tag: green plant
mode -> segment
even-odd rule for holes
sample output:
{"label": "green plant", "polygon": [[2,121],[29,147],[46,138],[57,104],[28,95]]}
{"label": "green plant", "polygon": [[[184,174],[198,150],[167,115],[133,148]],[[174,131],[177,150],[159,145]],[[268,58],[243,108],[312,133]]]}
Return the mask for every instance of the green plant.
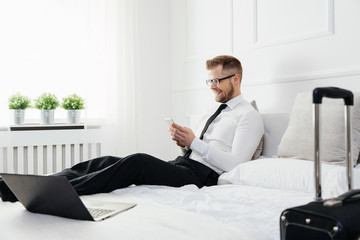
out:
{"label": "green plant", "polygon": [[35,108],[42,110],[51,110],[55,109],[59,106],[59,102],[55,94],[47,93],[43,93],[42,95],[35,99],[34,100],[35,104],[34,105]]}
{"label": "green plant", "polygon": [[9,98],[9,109],[25,109],[31,107],[31,100],[26,96],[21,95],[20,93],[18,93],[11,95]]}
{"label": "green plant", "polygon": [[75,94],[73,94],[68,96],[64,98],[63,99],[63,103],[62,101],[61,107],[67,110],[77,110],[84,109],[84,99],[83,99],[79,96]]}

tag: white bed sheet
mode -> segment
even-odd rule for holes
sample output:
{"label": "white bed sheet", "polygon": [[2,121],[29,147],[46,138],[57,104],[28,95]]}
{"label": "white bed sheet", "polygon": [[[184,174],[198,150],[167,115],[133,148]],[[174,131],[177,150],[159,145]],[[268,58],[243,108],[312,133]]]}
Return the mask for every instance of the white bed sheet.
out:
{"label": "white bed sheet", "polygon": [[[0,202],[0,239],[4,240],[33,239],[39,240],[58,239],[74,239],[78,240],[105,239],[148,239],[159,240],[176,239],[174,240],[192,239],[196,240],[201,239],[213,240],[222,239],[228,240],[237,239],[259,239],[245,229],[238,229],[218,221],[213,218],[157,203],[153,201],[151,196],[139,196],[138,191],[144,187],[134,187],[126,194],[97,194],[90,196],[84,196],[83,199],[100,199],[110,201],[135,202],[139,205],[134,208],[101,222],[81,221],[40,214],[36,214],[26,211],[20,203],[16,203]],[[155,191],[153,197],[156,198],[158,193]],[[177,189],[173,187],[174,195]]]}
{"label": "white bed sheet", "polygon": [[[279,219],[282,211],[290,207],[308,203],[314,199],[314,194],[296,191],[260,188],[256,187],[237,185],[226,185],[207,187],[199,189],[194,185],[189,185],[179,188],[175,188],[160,186],[139,186],[116,190],[115,193],[125,196],[132,196],[150,199],[158,203],[212,218],[217,221],[233,227],[237,229],[244,229],[254,235],[256,235],[256,239],[269,240],[276,240],[280,239]],[[240,239],[253,239],[244,237]]]}
{"label": "white bed sheet", "polygon": [[1,214],[0,227],[1,239],[36,239],[40,240],[47,239],[130,239],[204,239],[208,240],[215,239],[224,240],[228,239],[263,240],[279,239],[279,217],[281,212],[289,207],[307,203],[314,198],[311,194],[294,191],[269,189],[237,185],[227,185],[207,187],[199,189],[194,185],[188,185],[180,188],[176,188],[161,186],[136,186],[118,190],[108,194],[99,194],[81,197],[85,199],[105,199],[109,201],[136,202],[138,206],[102,222],[96,222],[81,221],[27,212],[20,203],[0,203],[0,210]]}

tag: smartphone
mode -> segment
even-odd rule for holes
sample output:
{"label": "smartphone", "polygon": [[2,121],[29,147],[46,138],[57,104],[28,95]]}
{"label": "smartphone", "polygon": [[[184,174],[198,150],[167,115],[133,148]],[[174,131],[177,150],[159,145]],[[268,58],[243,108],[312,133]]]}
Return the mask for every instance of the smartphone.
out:
{"label": "smartphone", "polygon": [[175,122],[171,119],[173,118],[164,118],[165,122],[168,124],[169,128],[171,124]]}

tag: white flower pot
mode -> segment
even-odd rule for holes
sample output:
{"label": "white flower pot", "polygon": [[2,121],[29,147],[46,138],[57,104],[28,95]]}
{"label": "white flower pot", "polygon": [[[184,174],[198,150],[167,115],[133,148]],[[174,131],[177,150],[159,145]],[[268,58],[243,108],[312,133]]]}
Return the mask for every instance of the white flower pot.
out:
{"label": "white flower pot", "polygon": [[80,122],[81,110],[67,110],[67,123],[70,124],[76,124]]}
{"label": "white flower pot", "polygon": [[54,110],[40,110],[41,112],[41,116],[40,123],[43,125],[49,125],[54,124]]}
{"label": "white flower pot", "polygon": [[25,114],[25,110],[21,109],[14,109],[12,114],[13,118],[13,123],[17,125],[21,125],[24,124]]}

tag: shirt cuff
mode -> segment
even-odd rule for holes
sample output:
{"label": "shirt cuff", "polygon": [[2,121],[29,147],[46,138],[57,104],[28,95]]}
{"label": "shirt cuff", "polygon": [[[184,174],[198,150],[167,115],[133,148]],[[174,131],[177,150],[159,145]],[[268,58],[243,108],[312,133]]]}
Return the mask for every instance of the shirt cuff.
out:
{"label": "shirt cuff", "polygon": [[190,146],[191,149],[199,154],[202,158],[206,159],[206,155],[208,150],[208,144],[198,138],[194,138],[194,139]]}

